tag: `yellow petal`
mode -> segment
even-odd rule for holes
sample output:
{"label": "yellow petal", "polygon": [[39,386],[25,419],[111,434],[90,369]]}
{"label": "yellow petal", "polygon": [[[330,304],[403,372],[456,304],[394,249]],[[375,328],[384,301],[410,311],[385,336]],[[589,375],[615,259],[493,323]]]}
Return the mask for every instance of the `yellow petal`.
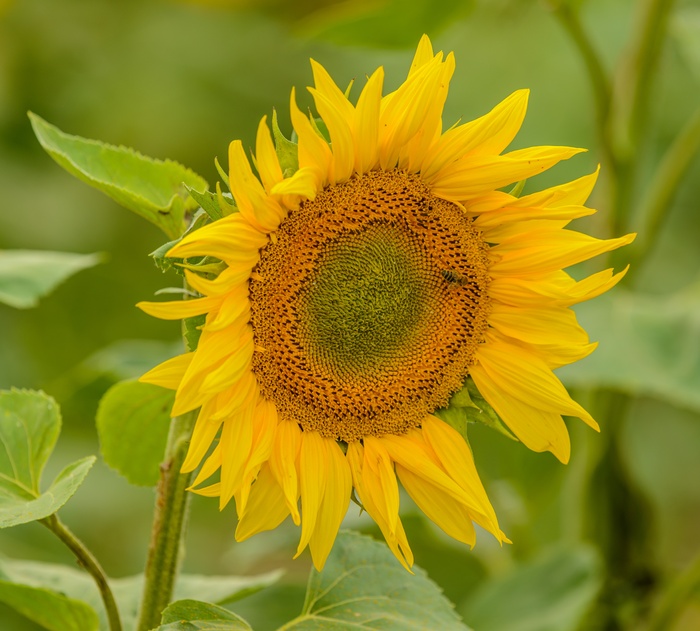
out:
{"label": "yellow petal", "polygon": [[352,480],[349,466],[341,449],[334,441],[328,441],[328,477],[325,490],[316,525],[309,542],[309,547],[314,565],[317,570],[321,571],[331,550],[341,524],[348,508],[352,486]]}
{"label": "yellow petal", "polygon": [[364,508],[377,524],[385,538],[387,544],[398,560],[409,572],[414,560],[413,555],[407,540],[400,517],[397,521],[395,532],[391,532],[381,513],[374,503],[372,498],[363,485],[363,465],[364,459],[363,446],[358,442],[348,443],[347,461],[350,466],[354,487]]}
{"label": "yellow petal", "polygon": [[430,62],[434,56],[432,45],[430,39],[427,34],[423,34],[420,40],[409,71],[409,76],[422,66]]}
{"label": "yellow petal", "polygon": [[457,431],[441,420],[433,416],[427,416],[422,423],[422,434],[433,449],[445,471],[463,490],[470,494],[481,509],[481,513],[485,519],[475,519],[474,514],[470,517],[499,538],[500,531],[496,515],[477,472],[471,451],[463,437]]}
{"label": "yellow petal", "polygon": [[260,122],[257,133],[256,142],[256,164],[261,180],[266,191],[269,194],[274,186],[283,180],[283,174],[266,120],[266,115]]}
{"label": "yellow petal", "polygon": [[185,473],[193,471],[199,464],[210,448],[221,426],[221,421],[211,420],[211,412],[216,402],[210,400],[199,412],[188,448],[187,456],[181,468],[181,472]]}
{"label": "yellow petal", "polygon": [[139,381],[143,383],[148,383],[160,386],[168,389],[177,390],[181,382],[183,377],[194,358],[195,352],[189,352],[169,359],[150,370],[140,377]]}
{"label": "yellow petal", "polygon": [[[221,455],[221,445],[217,443],[217,445],[209,457],[205,461],[188,490],[195,491],[197,487],[220,469],[222,460]],[[186,471],[183,464],[181,472],[185,473]],[[219,491],[218,496],[220,493],[220,487]]]}
{"label": "yellow petal", "polygon": [[301,430],[296,422],[282,420],[277,427],[270,459],[271,470],[283,492],[284,499],[295,524],[299,526],[300,520],[298,508],[299,489],[297,469],[297,460],[301,443]]}
{"label": "yellow petal", "polygon": [[521,127],[526,111],[529,94],[529,90],[518,90],[508,97],[487,114],[475,120],[448,130],[430,150],[426,156],[421,167],[422,174],[425,179],[431,179],[447,166],[469,153],[475,155],[498,155],[509,145]]}
{"label": "yellow petal", "polygon": [[221,484],[220,509],[223,509],[233,496],[239,489],[242,482],[242,475],[251,449],[253,430],[252,426],[253,406],[242,410],[240,415],[223,423],[220,440],[221,447],[223,455],[221,469]]}
{"label": "yellow petal", "polygon": [[236,541],[242,541],[260,532],[273,529],[280,525],[289,513],[283,492],[272,473],[269,465],[264,463],[255,482],[251,487],[249,499],[245,511],[239,520],[235,535]]}
{"label": "yellow petal", "polygon": [[219,307],[222,302],[222,298],[218,297],[203,298],[188,300],[181,300],[161,302],[147,302],[143,301],[136,304],[136,306],[146,313],[154,317],[167,320],[175,320],[187,318],[203,314]]}
{"label": "yellow petal", "polygon": [[552,147],[545,146],[518,150],[499,156],[469,154],[446,166],[435,174],[432,178],[426,178],[434,195],[450,200],[467,200],[480,194],[536,175],[550,168],[559,162],[579,153],[584,150],[570,147]]}
{"label": "yellow petal", "polygon": [[249,162],[245,154],[242,144],[238,139],[229,144],[230,188],[242,217],[255,228],[263,232],[268,233],[276,229],[286,214],[275,200],[267,195],[261,183],[254,175]]}
{"label": "yellow petal", "polygon": [[628,244],[634,240],[636,234],[629,234],[615,239],[601,240],[571,230],[555,230],[547,232],[539,231],[515,237],[512,242],[504,242],[492,248],[491,253],[499,258],[491,264],[490,271],[494,277],[506,275],[523,276],[531,274],[543,274],[567,267]]}
{"label": "yellow petal", "polygon": [[302,510],[302,524],[300,541],[294,558],[298,557],[307,545],[315,529],[328,478],[328,444],[330,440],[323,437],[317,432],[313,431],[302,432],[302,438],[299,457],[299,481]]}
{"label": "yellow petal", "polygon": [[353,119],[354,112],[351,111],[348,117],[344,117],[337,107],[323,94],[312,88],[308,88],[313,96],[318,111],[321,117],[326,124],[330,135],[333,158],[333,168],[332,179],[335,183],[346,181],[353,172],[354,162],[354,146],[350,123]]}
{"label": "yellow petal", "polygon": [[542,361],[518,346],[506,343],[490,335],[486,342],[480,346],[477,352],[477,362],[491,378],[497,384],[510,395],[531,406],[552,413],[576,416],[597,430],[598,426],[589,413],[577,403],[573,401],[560,381]]}
{"label": "yellow petal", "polygon": [[378,146],[379,122],[380,108],[384,75],[384,71],[381,66],[372,74],[360,95],[355,112],[353,133],[356,152],[355,161],[355,169],[360,175],[376,167],[379,159]]}
{"label": "yellow petal", "polygon": [[550,451],[564,464],[568,463],[570,456],[570,441],[567,429],[560,415],[533,407],[510,395],[499,381],[492,378],[481,366],[477,365],[470,368],[470,373],[479,391],[519,439],[530,449],[537,452]]}
{"label": "yellow petal", "polygon": [[476,534],[468,512],[464,505],[454,501],[452,497],[437,487],[429,483],[423,478],[398,464],[396,466],[397,474],[407,492],[422,511],[447,534],[457,540],[473,547],[476,541]]}
{"label": "yellow petal", "polygon": [[505,335],[533,344],[541,344],[584,345],[589,343],[587,332],[577,322],[575,313],[569,308],[556,306],[541,308],[531,308],[515,307],[493,302],[489,316],[489,324]]}
{"label": "yellow petal", "polygon": [[325,185],[331,182],[331,172],[333,163],[331,150],[328,144],[316,131],[311,124],[309,120],[299,109],[296,103],[294,89],[292,89],[290,104],[290,114],[293,126],[298,136],[298,156],[300,169],[309,168],[314,175],[314,190],[319,190]]}
{"label": "yellow petal", "polygon": [[364,441],[363,485],[366,494],[370,496],[377,507],[392,534],[395,534],[399,510],[399,492],[395,474],[389,454],[379,439],[373,436],[367,436]]}

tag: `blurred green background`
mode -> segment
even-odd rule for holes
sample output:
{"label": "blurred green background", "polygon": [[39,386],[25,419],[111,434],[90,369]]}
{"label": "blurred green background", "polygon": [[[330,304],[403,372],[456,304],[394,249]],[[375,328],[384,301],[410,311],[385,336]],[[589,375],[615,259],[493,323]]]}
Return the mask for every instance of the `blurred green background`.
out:
{"label": "blurred green background", "polygon": [[[357,87],[379,65],[385,65],[387,91],[402,82],[421,33],[428,32],[436,50],[455,51],[457,64],[444,117],[447,124],[480,116],[517,88],[531,88],[529,114],[513,148],[547,143],[586,147],[590,150],[527,184],[531,191],[591,172],[600,160],[590,86],[576,49],[545,3],[524,0],[446,0],[437,6],[427,0],[333,3],[326,0],[171,2],[151,0],[3,0],[0,11],[0,248],[106,253],[106,262],[73,277],[33,310],[18,311],[0,304],[0,387],[42,388],[62,405],[65,426],[47,478],[78,457],[99,452],[93,421],[99,398],[113,382],[136,375],[176,352],[179,326],[149,318],[133,305],[178,280],[158,271],[147,256],[165,240],[156,229],[65,173],[40,149],[25,114],[29,109],[67,132],[135,148],[152,157],[176,159],[215,183],[214,156],[225,162],[228,143],[236,137],[252,147],[259,118],[276,108],[287,133],[289,92],[311,83],[309,56],[321,62],[342,87],[357,78]],[[624,390],[632,398],[615,420],[620,457],[610,476],[597,464],[606,439],[572,423],[573,457],[567,468],[548,454],[536,454],[479,426],[470,435],[478,467],[512,545],[502,549],[484,535],[472,552],[446,538],[404,500],[407,529],[417,559],[477,631],[547,631],[642,628],[647,612],[700,551],[700,158],[696,155],[633,285],[598,308],[581,308],[581,320],[602,347],[589,362],[562,374],[585,405],[594,385]],[[233,607],[261,631],[274,628],[300,610],[309,560],[290,561],[297,531],[287,522],[278,530],[235,545],[233,506],[219,514],[214,501],[193,498],[184,569],[201,573],[243,573],[285,567],[290,591],[277,587]],[[127,576],[142,571],[150,528],[153,489],[133,487],[100,462],[72,501],[60,512],[66,522],[93,549],[111,577]],[[700,2],[677,1],[655,78],[646,144],[636,189],[640,202],[664,152],[700,103]],[[574,3],[609,68],[625,53],[642,2],[631,0],[590,0]],[[9,557],[73,563],[69,555],[40,525],[32,524],[0,532],[0,553]],[[591,204],[601,212],[582,227],[604,237],[612,211],[599,192]],[[689,631],[700,628],[698,590],[672,628]],[[606,514],[596,498],[612,497],[619,482],[631,508],[618,516]],[[0,605],[1,631],[37,629]],[[615,584],[615,550],[630,544],[624,585]],[[371,531],[373,526],[351,510],[347,525]],[[644,217],[632,214],[627,231],[644,231]]]}

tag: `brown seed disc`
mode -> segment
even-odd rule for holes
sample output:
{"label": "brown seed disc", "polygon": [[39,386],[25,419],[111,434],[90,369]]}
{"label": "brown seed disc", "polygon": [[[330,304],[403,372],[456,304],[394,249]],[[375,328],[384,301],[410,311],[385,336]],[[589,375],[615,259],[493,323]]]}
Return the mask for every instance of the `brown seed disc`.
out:
{"label": "brown seed disc", "polygon": [[444,405],[463,382],[487,328],[488,302],[487,244],[458,206],[433,196],[418,176],[397,171],[374,171],[323,190],[313,201],[306,201],[281,224],[275,238],[263,250],[250,287],[252,323],[257,351],[252,366],[263,395],[275,402],[282,417],[296,421],[306,430],[317,430],[324,436],[349,442],[367,435],[401,434],[419,425],[425,415]]}

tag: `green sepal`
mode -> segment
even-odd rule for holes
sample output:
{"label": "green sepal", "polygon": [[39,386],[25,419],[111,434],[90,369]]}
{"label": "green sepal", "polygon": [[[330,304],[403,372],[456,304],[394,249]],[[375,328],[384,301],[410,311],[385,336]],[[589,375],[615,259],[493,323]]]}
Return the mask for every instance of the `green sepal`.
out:
{"label": "green sepal", "polygon": [[131,149],[67,134],[30,112],[29,116],[35,135],[46,152],[61,166],[74,176],[106,194],[119,204],[159,227],[169,238],[175,238],[182,233],[186,213],[196,208],[196,203],[187,193],[186,186],[205,191],[209,186],[203,178],[179,163],[169,160],[157,160],[143,155]]}
{"label": "green sepal", "polygon": [[[160,246],[155,250],[149,254],[155,264],[161,271],[166,272],[172,270],[184,277],[184,271],[179,263],[183,263],[185,259],[177,258],[171,258],[166,256],[167,252],[184,238],[185,236],[209,223],[209,216],[205,210],[200,210],[195,213],[186,231],[179,237]],[[202,260],[203,257],[191,260]]]}
{"label": "green sepal", "polygon": [[314,129],[326,142],[330,144],[330,134],[326,124],[324,120],[320,118],[311,117],[311,124]]}
{"label": "green sepal", "polygon": [[185,338],[188,351],[196,351],[202,331],[201,329],[204,325],[206,320],[206,314],[195,316],[183,320],[183,334]]}
{"label": "green sepal", "polygon": [[527,181],[527,179],[523,179],[525,180],[518,181],[508,193],[510,195],[514,197],[519,198],[523,191]]}
{"label": "green sepal", "polygon": [[298,145],[285,137],[281,131],[278,124],[277,110],[273,110],[272,117],[272,131],[277,155],[283,174],[284,179],[290,177],[299,169],[298,158]]}
{"label": "green sepal", "polygon": [[[221,203],[220,195],[211,191],[207,190],[203,192],[198,191],[189,187],[186,187],[191,197],[198,203],[200,207],[209,217],[212,221],[216,221],[237,210],[233,204],[225,203]],[[220,192],[220,186],[217,181],[217,188]]]}
{"label": "green sepal", "polygon": [[436,415],[454,428],[467,440],[467,423],[481,423],[497,431],[510,439],[517,441],[517,437],[509,430],[500,417],[480,393],[471,377],[467,377],[462,388],[453,394],[447,406],[436,411]]}

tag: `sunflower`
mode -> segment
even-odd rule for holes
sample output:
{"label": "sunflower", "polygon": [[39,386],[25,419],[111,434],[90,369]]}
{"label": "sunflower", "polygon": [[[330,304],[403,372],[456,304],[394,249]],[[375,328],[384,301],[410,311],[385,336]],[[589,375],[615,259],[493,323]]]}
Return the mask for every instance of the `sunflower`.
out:
{"label": "sunflower", "polygon": [[568,147],[540,146],[503,153],[522,125],[529,91],[518,90],[482,118],[442,130],[442,113],[454,67],[454,55],[434,54],[429,38],[423,36],[404,84],[382,97],[383,67],[373,72],[354,105],[321,65],[312,61],[314,87],[309,88],[322,122],[301,112],[291,91],[291,119],[298,139],[296,171],[281,163],[265,117],[258,127],[253,170],[240,141],[230,143],[229,182],[235,209],[218,196],[228,215],[186,235],[167,254],[174,258],[215,257],[226,265],[215,277],[184,269],[190,286],[201,297],[184,301],[139,304],[144,311],[159,318],[175,319],[206,315],[197,349],[166,361],[143,376],[141,380],[176,390],[173,416],[199,409],[183,473],[200,468],[192,488],[201,495],[218,497],[222,508],[234,498],[238,516],[237,541],[278,526],[289,514],[301,530],[297,556],[308,546],[315,566],[322,569],[353,494],[378,525],[398,560],[409,569],[414,560],[399,516],[399,482],[424,513],[453,538],[473,546],[476,524],[506,542],[463,435],[434,415],[470,377],[483,397],[530,450],[551,452],[564,463],[569,459],[570,443],[562,415],[576,416],[597,430],[597,423],[568,393],[551,370],[587,356],[594,348],[569,306],[606,292],[625,275],[608,269],[577,282],[562,269],[631,242],[633,235],[603,241],[565,228],[569,221],[595,212],[584,206],[598,173],[522,197],[498,190],[537,174],[583,150]]}

